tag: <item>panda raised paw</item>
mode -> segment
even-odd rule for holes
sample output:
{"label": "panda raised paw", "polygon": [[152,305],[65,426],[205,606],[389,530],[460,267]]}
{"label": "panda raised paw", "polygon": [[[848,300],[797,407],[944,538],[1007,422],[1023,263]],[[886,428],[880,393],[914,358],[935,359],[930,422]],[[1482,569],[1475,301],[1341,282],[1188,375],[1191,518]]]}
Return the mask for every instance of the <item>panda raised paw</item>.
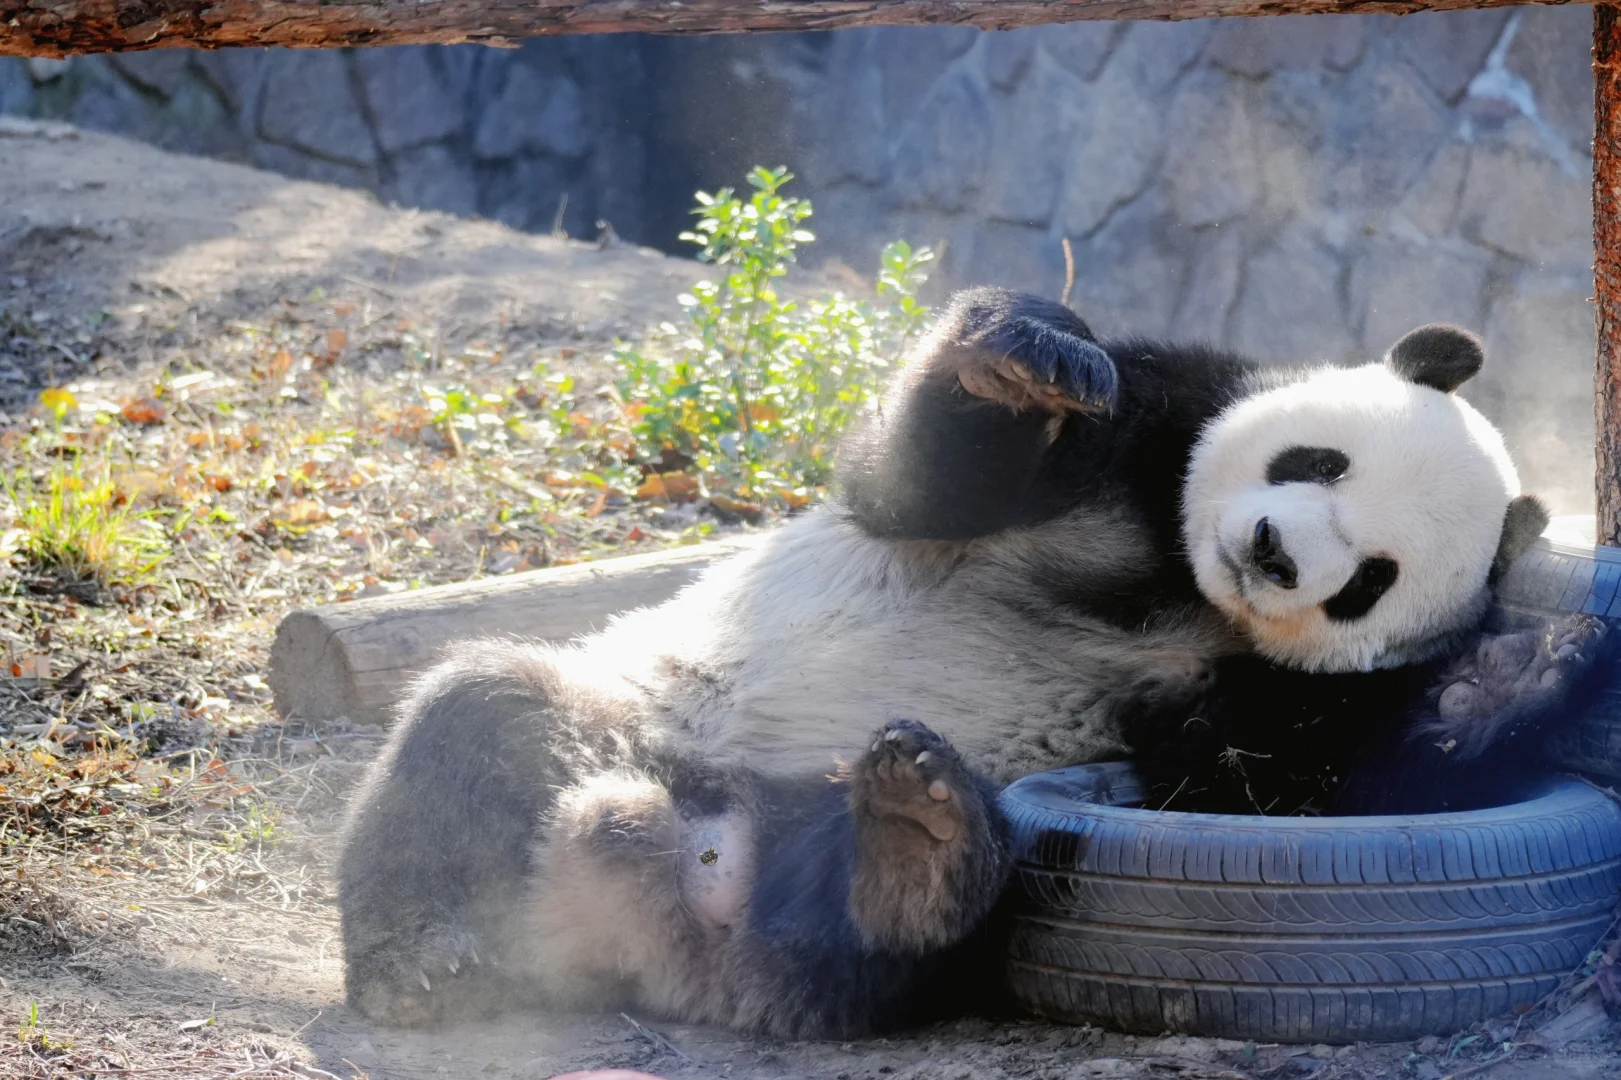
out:
{"label": "panda raised paw", "polygon": [[965,352],[957,355],[957,380],[969,394],[1019,411],[1034,410],[1061,416],[1069,413],[1106,411],[1114,405],[1118,392],[1118,372],[1110,355],[1092,339],[1087,325],[1065,307],[1037,298],[985,290],[976,292],[966,311]]}
{"label": "panda raised paw", "polygon": [[850,772],[849,806],[857,839],[849,909],[860,933],[869,943],[908,950],[943,946],[957,940],[986,915],[1002,890],[1008,865],[1006,828],[994,806],[994,787],[972,774],[950,743],[923,725],[911,720],[893,720],[876,733],[870,747]]}
{"label": "panda raised paw", "polygon": [[856,769],[851,803],[859,812],[874,818],[901,818],[921,826],[934,841],[944,843],[956,840],[963,826],[963,798],[974,796],[973,784],[963,763],[951,745],[924,725],[911,720],[894,720],[880,730]]}
{"label": "panda raised paw", "polygon": [[1448,671],[1435,706],[1440,719],[1431,728],[1432,734],[1445,737],[1438,745],[1447,752],[1457,749],[1469,752],[1502,734],[1502,724],[1530,710],[1556,705],[1595,661],[1607,635],[1602,621],[1587,614],[1548,619],[1542,627],[1486,636],[1474,651]]}

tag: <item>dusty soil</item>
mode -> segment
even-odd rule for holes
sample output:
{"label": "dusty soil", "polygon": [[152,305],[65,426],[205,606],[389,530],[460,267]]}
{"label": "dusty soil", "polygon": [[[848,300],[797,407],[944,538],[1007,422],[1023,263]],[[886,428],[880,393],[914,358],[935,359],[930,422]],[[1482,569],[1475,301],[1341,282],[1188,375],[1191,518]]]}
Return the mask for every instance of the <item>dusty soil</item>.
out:
{"label": "dusty soil", "polygon": [[[198,669],[198,679],[224,679],[227,723],[200,706],[185,713],[208,730],[179,739],[192,773],[169,777],[179,791],[210,787],[212,797],[180,801],[135,829],[162,857],[106,861],[116,843],[89,838],[27,848],[15,834],[16,875],[0,882],[0,1076],[454,1077],[543,1078],[577,1069],[620,1065],[675,1077],[794,1077],[852,1080],[1134,1077],[1238,1078],[1503,1076],[1530,1079],[1621,1076],[1603,1014],[1565,1038],[1526,1041],[1512,1019],[1455,1040],[1377,1047],[1277,1047],[1181,1038],[1140,1039],[1034,1022],[967,1020],[880,1040],[786,1044],[625,1016],[526,1016],[432,1032],[403,1033],[374,1027],[343,1006],[336,914],[327,870],[341,801],[378,745],[375,731],[282,725],[245,675]],[[0,288],[0,400],[0,426],[24,416],[44,386],[100,378],[110,393],[215,342],[235,324],[318,303],[369,326],[408,315],[428,352],[450,354],[470,340],[601,343],[669,314],[694,265],[630,247],[605,248],[515,233],[499,226],[383,207],[363,195],[155,150],[117,139],[7,121],[0,134]],[[314,571],[263,598],[255,617],[227,625],[248,659],[262,657],[276,616],[298,599],[329,598]],[[0,733],[16,753],[35,754],[18,734],[59,698],[41,697],[47,678],[9,680]],[[199,647],[168,664],[204,663]],[[377,356],[407,346],[377,339]],[[1491,1065],[1514,1042],[1513,1059]]]}

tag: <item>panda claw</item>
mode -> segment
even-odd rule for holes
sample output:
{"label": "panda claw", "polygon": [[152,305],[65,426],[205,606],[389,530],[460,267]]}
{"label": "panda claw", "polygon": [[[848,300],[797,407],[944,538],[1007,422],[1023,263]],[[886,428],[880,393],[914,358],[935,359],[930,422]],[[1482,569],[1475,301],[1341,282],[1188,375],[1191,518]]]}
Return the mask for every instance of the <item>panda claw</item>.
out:
{"label": "panda claw", "polygon": [[932,756],[931,752],[925,750],[917,755],[914,764],[918,766],[925,766],[931,760]]}
{"label": "panda claw", "polygon": [[447,967],[451,974],[455,975],[459,973],[459,962],[453,957],[447,961]]}
{"label": "panda claw", "polygon": [[468,950],[469,960],[475,966],[481,966],[481,961],[475,947],[469,946]]}
{"label": "panda claw", "polygon": [[425,971],[419,970],[418,975],[421,986],[425,992],[431,992],[432,989],[430,981]]}
{"label": "panda claw", "polygon": [[886,732],[884,736],[884,741],[891,742],[897,742],[901,740],[903,736],[902,730],[897,729],[893,729]]}

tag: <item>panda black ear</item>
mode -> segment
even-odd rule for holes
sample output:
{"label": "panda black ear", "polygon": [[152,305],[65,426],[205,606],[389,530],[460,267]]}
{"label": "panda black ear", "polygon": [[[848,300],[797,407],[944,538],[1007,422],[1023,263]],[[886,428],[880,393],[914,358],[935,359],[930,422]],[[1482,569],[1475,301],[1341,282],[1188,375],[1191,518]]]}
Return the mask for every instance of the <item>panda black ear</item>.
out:
{"label": "panda black ear", "polygon": [[1538,498],[1531,495],[1520,495],[1511,500],[1506,512],[1498,549],[1488,575],[1488,584],[1495,584],[1514,562],[1529,549],[1546,528],[1550,520],[1549,512]]}
{"label": "panda black ear", "polygon": [[1386,362],[1396,374],[1409,381],[1445,392],[1451,393],[1480,370],[1484,361],[1484,348],[1478,337],[1460,328],[1443,324],[1431,324],[1413,330],[1400,339],[1387,353]]}

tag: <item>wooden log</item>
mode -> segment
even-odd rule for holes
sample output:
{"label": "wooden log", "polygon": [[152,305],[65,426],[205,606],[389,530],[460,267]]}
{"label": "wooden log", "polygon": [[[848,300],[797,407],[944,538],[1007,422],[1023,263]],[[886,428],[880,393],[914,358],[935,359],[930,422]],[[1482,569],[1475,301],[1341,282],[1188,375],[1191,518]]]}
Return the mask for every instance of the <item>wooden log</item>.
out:
{"label": "wooden log", "polygon": [[324,47],[475,42],[507,46],[524,37],[570,33],[723,33],[749,31],[802,31],[878,25],[949,24],[998,29],[1081,20],[1149,19],[1176,20],[1226,16],[1328,13],[1395,14],[1574,0],[434,0],[350,0],[341,4],[309,0],[0,0],[0,55],[48,57],[166,47],[292,46]]}
{"label": "wooden log", "polygon": [[320,721],[344,717],[356,723],[385,723],[410,676],[430,665],[445,645],[474,636],[509,635],[561,642],[602,627],[608,615],[668,600],[708,565],[751,547],[756,537],[710,543],[383,596],[292,612],[279,625],[271,651],[269,681],[279,715]]}
{"label": "wooden log", "polygon": [[1621,7],[1603,3],[1594,9],[1595,117],[1593,155],[1594,266],[1597,342],[1595,381],[1595,481],[1598,542],[1621,546]]}

